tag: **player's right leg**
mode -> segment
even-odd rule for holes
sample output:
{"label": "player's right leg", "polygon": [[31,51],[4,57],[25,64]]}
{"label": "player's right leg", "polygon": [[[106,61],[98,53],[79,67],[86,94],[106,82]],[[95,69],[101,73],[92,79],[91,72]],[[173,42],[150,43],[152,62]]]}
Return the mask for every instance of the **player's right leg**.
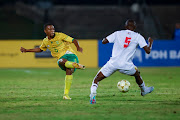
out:
{"label": "player's right leg", "polygon": [[154,89],[154,87],[153,86],[149,87],[145,86],[144,80],[143,82],[141,75],[140,77],[140,72],[137,70],[133,76],[135,77],[136,81],[136,82],[139,86],[141,90],[141,95],[144,96],[149,93],[151,93]]}
{"label": "player's right leg", "polygon": [[73,78],[72,72],[73,74],[74,70],[75,69],[72,69],[66,68],[66,72],[65,83],[64,92],[63,99],[70,100],[72,99],[69,97],[69,93],[71,86]]}
{"label": "player's right leg", "polygon": [[145,86],[144,80],[143,82],[141,75],[140,77],[140,72],[138,70],[136,66],[135,67],[133,63],[131,64],[129,64],[128,68],[131,68],[129,70],[125,69],[127,70],[122,69],[118,71],[120,72],[127,75],[134,76],[136,80],[136,82],[139,86],[141,90],[141,95],[143,96],[147,94],[152,92],[154,89],[154,87],[149,87]]}
{"label": "player's right leg", "polygon": [[86,67],[77,63],[79,63],[78,57],[74,54],[65,54],[65,55],[61,57],[58,61],[58,64],[61,69],[65,71],[66,71],[65,83],[64,92],[63,99],[71,100],[70,96],[69,98],[69,93],[71,86],[73,77],[72,73],[75,73],[73,72],[77,69],[75,68],[83,69]]}

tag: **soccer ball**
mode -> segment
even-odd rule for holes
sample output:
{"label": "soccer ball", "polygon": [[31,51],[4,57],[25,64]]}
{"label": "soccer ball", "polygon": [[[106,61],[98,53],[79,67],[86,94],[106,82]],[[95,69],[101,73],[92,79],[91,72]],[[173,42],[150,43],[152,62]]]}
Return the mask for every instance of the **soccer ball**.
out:
{"label": "soccer ball", "polygon": [[130,82],[126,80],[122,80],[118,82],[117,85],[117,86],[121,93],[122,91],[124,93],[129,91],[130,87]]}

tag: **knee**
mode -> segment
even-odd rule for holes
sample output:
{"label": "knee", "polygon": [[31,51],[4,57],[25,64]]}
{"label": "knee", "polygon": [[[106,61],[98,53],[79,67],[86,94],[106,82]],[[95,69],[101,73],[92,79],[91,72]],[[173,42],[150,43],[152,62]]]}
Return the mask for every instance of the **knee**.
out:
{"label": "knee", "polygon": [[62,58],[63,59],[59,59],[59,61],[58,61],[60,65],[63,65],[64,66],[67,60]]}
{"label": "knee", "polygon": [[107,78],[101,73],[103,72],[99,72],[94,79],[94,83],[98,83],[99,82],[105,78]]}
{"label": "knee", "polygon": [[99,83],[103,78],[104,77],[99,77],[94,80],[95,83]]}
{"label": "knee", "polygon": [[98,84],[99,82],[100,80],[101,82],[102,78],[97,76],[96,76],[93,81],[94,83]]}
{"label": "knee", "polygon": [[133,76],[137,77],[140,76],[140,71],[137,70]]}
{"label": "knee", "polygon": [[67,68],[66,69],[66,75],[73,75],[71,74],[75,71],[73,69]]}

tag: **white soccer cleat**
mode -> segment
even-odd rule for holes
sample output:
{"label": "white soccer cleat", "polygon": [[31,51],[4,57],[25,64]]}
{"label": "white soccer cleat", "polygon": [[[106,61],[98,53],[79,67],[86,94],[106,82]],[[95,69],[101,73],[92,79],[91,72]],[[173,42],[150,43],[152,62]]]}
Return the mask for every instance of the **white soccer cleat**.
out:
{"label": "white soccer cleat", "polygon": [[95,94],[90,94],[90,104],[96,104],[96,101],[95,96],[96,98]]}
{"label": "white soccer cleat", "polygon": [[85,68],[85,66],[80,64],[77,64],[80,66],[77,68],[84,70]]}
{"label": "white soccer cleat", "polygon": [[68,100],[70,100],[73,99],[68,96],[70,95],[65,95],[64,94],[63,99]]}
{"label": "white soccer cleat", "polygon": [[149,93],[151,93],[154,89],[154,87],[152,86],[150,87],[145,87],[145,90],[143,91],[141,91],[141,95],[144,96]]}
{"label": "white soccer cleat", "polygon": [[72,64],[74,68],[80,69],[84,70],[85,68],[85,66],[78,63],[73,62],[75,63]]}

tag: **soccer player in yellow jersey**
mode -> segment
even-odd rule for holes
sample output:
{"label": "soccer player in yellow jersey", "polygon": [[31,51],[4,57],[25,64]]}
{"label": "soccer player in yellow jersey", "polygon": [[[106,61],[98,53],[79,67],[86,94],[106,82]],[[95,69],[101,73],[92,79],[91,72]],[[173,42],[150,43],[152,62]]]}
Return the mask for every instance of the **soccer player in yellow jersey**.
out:
{"label": "soccer player in yellow jersey", "polygon": [[79,52],[83,52],[83,49],[79,46],[78,41],[71,37],[63,33],[59,32],[55,32],[55,29],[53,24],[52,24],[49,23],[44,25],[44,32],[45,32],[47,37],[45,38],[44,39],[40,47],[38,48],[30,49],[26,49],[22,47],[21,47],[20,51],[23,53],[30,52],[39,52],[46,51],[47,47],[51,52],[51,55],[56,58],[57,58],[58,61],[57,62],[59,66],[62,70],[66,71],[65,83],[65,87],[64,92],[63,99],[66,99],[71,100],[71,99],[68,94],[70,89],[73,77],[73,75],[72,75],[76,68],[79,69],[85,69],[85,66],[79,64],[79,62],[78,58],[73,50],[70,46],[71,43],[75,43],[74,44]]}

